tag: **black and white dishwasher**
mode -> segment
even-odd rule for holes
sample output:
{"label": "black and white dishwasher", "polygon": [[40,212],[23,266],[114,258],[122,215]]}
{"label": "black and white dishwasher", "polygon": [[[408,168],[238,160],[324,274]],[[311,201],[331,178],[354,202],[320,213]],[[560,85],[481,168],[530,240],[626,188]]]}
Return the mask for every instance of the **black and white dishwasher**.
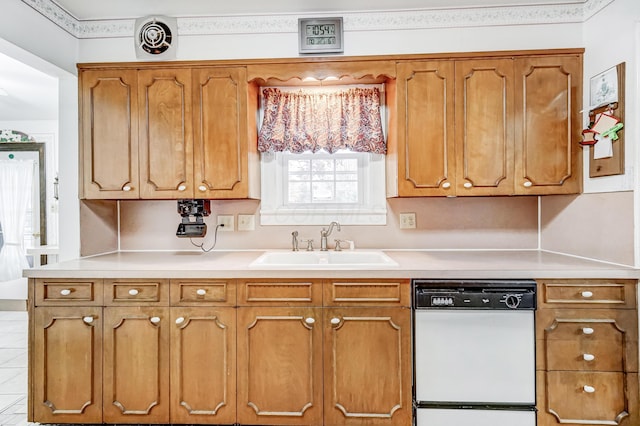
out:
{"label": "black and white dishwasher", "polygon": [[416,426],[536,426],[535,391],[535,333],[536,283],[532,280],[440,280],[414,279],[413,286],[414,327],[413,333],[414,355],[414,399]]}

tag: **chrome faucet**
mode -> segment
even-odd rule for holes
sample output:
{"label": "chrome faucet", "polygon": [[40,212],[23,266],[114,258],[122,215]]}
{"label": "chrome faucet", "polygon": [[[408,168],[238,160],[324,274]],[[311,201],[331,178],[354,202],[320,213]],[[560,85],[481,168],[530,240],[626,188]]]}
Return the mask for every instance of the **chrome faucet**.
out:
{"label": "chrome faucet", "polygon": [[297,240],[298,235],[298,231],[293,231],[292,234],[292,251],[299,251],[298,242],[298,238]]}
{"label": "chrome faucet", "polygon": [[340,225],[339,223],[334,221],[330,223],[328,230],[326,228],[322,228],[321,233],[321,245],[320,250],[322,251],[326,251],[328,250],[327,245],[327,238],[331,233],[333,229],[334,225],[336,227],[339,232],[341,230]]}

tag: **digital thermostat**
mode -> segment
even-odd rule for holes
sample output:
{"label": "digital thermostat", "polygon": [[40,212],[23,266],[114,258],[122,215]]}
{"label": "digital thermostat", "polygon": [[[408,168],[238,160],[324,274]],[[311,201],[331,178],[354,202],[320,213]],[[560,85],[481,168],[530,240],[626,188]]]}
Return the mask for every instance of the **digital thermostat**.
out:
{"label": "digital thermostat", "polygon": [[343,20],[340,16],[336,18],[299,18],[299,53],[303,54],[316,53],[341,53],[344,51],[343,40]]}

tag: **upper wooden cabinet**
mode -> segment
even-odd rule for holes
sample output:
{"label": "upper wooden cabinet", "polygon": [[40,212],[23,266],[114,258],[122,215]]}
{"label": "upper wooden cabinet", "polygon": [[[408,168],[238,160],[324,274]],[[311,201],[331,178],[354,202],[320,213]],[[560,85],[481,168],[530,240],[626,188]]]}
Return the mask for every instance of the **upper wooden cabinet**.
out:
{"label": "upper wooden cabinet", "polygon": [[138,145],[138,117],[137,74],[136,70],[88,70],[81,72],[80,79],[80,118],[81,131],[80,160],[81,185],[80,192],[83,198],[96,199],[132,199],[139,198]]}
{"label": "upper wooden cabinet", "polygon": [[580,111],[582,103],[582,55],[568,55],[562,56],[519,58],[515,60],[516,79],[515,83],[517,112],[515,133],[516,149],[515,190],[516,194],[556,194],[579,193],[582,188],[582,149],[579,145],[582,124]]}
{"label": "upper wooden cabinet", "polygon": [[582,91],[582,55],[575,54],[523,57],[485,58],[433,61],[404,61],[398,63],[395,105],[397,112],[396,142],[392,136],[388,163],[397,163],[397,182],[389,185],[389,196],[463,196],[580,193],[582,181],[580,154],[580,115]]}
{"label": "upper wooden cabinet", "polygon": [[[248,180],[246,176],[248,168],[249,125],[248,114],[255,114],[256,106],[249,110],[248,105],[248,89],[246,69],[242,67],[235,68],[205,68],[193,70],[194,96],[194,121],[194,179],[196,187],[194,191],[195,198],[244,198],[248,192]],[[257,93],[252,99],[257,103]]]}
{"label": "upper wooden cabinet", "polygon": [[140,189],[140,198],[150,199],[163,198],[193,198],[192,113],[191,69],[138,70],[138,102]]}
{"label": "upper wooden cabinet", "polygon": [[513,61],[509,58],[495,60],[480,60],[458,61],[455,65],[455,139],[456,161],[456,195],[508,195],[513,193],[513,119],[514,115],[513,94]]}
{"label": "upper wooden cabinet", "polygon": [[452,61],[405,62],[398,64],[397,87],[397,129],[398,195],[407,196],[426,196],[454,194],[455,186],[454,127],[454,65]]}
{"label": "upper wooden cabinet", "polygon": [[82,180],[81,197],[91,199],[247,198],[257,196],[257,184],[250,185],[248,178],[257,179],[258,173],[249,171],[249,153],[255,154],[257,148],[249,146],[250,134],[255,134],[256,90],[247,84],[246,67],[218,67],[196,68],[183,66],[162,68],[154,67],[146,68],[138,64],[136,69],[80,69],[81,131],[81,160]]}

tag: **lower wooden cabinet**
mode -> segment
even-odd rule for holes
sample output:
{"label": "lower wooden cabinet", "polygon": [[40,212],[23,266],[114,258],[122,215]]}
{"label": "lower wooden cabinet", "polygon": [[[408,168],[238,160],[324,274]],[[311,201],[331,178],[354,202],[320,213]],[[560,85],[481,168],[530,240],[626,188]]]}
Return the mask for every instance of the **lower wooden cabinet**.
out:
{"label": "lower wooden cabinet", "polygon": [[33,345],[31,351],[33,371],[31,375],[33,383],[30,396],[35,418],[42,423],[102,423],[102,307],[39,307],[34,310]]}
{"label": "lower wooden cabinet", "polygon": [[106,307],[104,311],[104,358],[103,389],[103,420],[107,423],[167,423],[169,418],[169,307]]}
{"label": "lower wooden cabinet", "polygon": [[317,307],[239,307],[238,312],[238,415],[237,420],[239,424],[265,425],[299,424],[306,425],[323,425],[322,396],[323,374],[322,351],[322,309]]}
{"label": "lower wooden cabinet", "polygon": [[411,321],[409,308],[375,308],[330,308],[324,311],[324,424],[333,426],[344,425],[411,425],[412,408],[411,403],[411,389],[408,385],[408,379],[411,375],[411,346],[410,339]]}
{"label": "lower wooden cabinet", "polygon": [[[239,280],[237,287],[234,280],[210,282],[189,281],[93,280],[98,292],[104,288],[105,298],[69,297],[79,285],[68,280],[51,291],[57,295],[64,290],[64,297],[31,298],[31,378],[28,421],[43,423],[303,425],[407,426],[411,424],[411,325],[408,280],[379,280],[374,283],[363,280]],[[31,280],[32,294],[44,294],[47,283]],[[100,306],[81,306],[94,302]],[[323,306],[323,290],[327,297]]]}
{"label": "lower wooden cabinet", "polygon": [[170,355],[170,400],[170,423],[183,424],[231,424],[236,422],[236,309],[231,307],[201,307],[185,308],[171,308],[170,337],[171,344]]}
{"label": "lower wooden cabinet", "polygon": [[635,281],[601,281],[553,280],[539,283],[539,307],[537,313],[537,374],[538,426],[549,426],[563,424],[636,426],[640,421],[638,387],[638,319],[635,307]]}

